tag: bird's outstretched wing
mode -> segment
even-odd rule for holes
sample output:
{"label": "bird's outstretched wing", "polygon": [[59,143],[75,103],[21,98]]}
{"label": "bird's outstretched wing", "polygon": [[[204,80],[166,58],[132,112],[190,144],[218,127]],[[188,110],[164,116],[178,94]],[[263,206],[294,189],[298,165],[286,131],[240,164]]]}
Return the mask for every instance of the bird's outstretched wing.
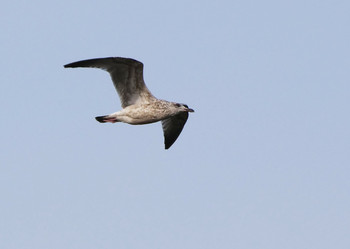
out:
{"label": "bird's outstretched wing", "polygon": [[175,141],[176,141],[182,131],[185,124],[188,118],[188,112],[183,112],[167,119],[161,121],[164,135],[164,139],[165,149],[166,149],[170,148]]}
{"label": "bird's outstretched wing", "polygon": [[137,103],[148,102],[155,98],[147,88],[144,82],[143,75],[143,64],[136,60],[128,58],[114,57],[109,57],[107,58],[103,58],[84,60],[68,64],[64,66],[65,68],[88,67],[95,68],[99,68],[105,70],[110,73],[112,80],[120,98],[122,107],[124,108],[127,106],[132,105]]}

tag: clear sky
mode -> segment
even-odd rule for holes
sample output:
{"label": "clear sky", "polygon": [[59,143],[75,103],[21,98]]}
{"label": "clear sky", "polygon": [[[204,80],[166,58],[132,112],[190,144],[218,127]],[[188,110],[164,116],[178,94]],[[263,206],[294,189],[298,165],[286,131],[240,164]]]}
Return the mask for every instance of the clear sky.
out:
{"label": "clear sky", "polygon": [[[127,249],[132,248],[155,249],[213,249],[311,249],[350,249],[350,118],[349,114],[350,86],[350,2],[345,0],[239,1],[140,1],[65,1],[5,1],[1,3],[0,16],[1,37],[0,112],[0,249]],[[194,109],[180,137],[168,151],[164,150],[161,124],[134,126],[123,124],[99,124],[93,117],[121,110],[120,103],[107,72],[95,69],[64,69],[63,65],[74,61],[108,56],[118,56],[134,58],[144,63],[144,75],[147,86],[156,97],[187,104]]]}

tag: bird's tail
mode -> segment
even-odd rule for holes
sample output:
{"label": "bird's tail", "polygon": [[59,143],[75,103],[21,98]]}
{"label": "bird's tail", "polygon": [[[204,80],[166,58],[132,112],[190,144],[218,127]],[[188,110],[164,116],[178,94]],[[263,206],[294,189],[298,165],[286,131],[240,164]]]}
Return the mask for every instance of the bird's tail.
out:
{"label": "bird's tail", "polygon": [[101,116],[95,117],[96,120],[101,123],[111,122],[112,123],[118,122],[119,121],[115,118],[117,117],[111,117],[108,115],[104,115],[106,116]]}

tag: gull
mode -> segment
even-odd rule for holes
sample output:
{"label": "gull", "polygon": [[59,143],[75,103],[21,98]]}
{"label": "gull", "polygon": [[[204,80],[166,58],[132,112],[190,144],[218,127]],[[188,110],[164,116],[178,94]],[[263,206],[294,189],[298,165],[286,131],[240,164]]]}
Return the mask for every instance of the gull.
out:
{"label": "gull", "polygon": [[188,118],[190,112],[195,112],[185,104],[161,100],[153,96],[146,86],[143,77],[143,63],[130,58],[114,57],[108,57],[106,58],[98,58],[79,61],[64,65],[65,68],[87,67],[94,68],[98,68],[107,71],[110,75],[117,92],[120,98],[122,110],[116,112],[108,115],[100,116],[95,118],[98,122],[103,123],[109,122],[111,123],[122,122],[134,125],[139,125],[152,123],[161,121],[163,130],[165,149],[169,149],[179,136]]}

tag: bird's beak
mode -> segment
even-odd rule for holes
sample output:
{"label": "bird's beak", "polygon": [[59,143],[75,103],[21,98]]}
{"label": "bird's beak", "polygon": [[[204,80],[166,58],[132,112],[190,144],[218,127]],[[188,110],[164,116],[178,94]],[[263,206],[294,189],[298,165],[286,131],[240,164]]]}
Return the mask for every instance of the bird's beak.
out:
{"label": "bird's beak", "polygon": [[189,112],[194,112],[194,110],[190,108],[187,108],[186,111]]}

